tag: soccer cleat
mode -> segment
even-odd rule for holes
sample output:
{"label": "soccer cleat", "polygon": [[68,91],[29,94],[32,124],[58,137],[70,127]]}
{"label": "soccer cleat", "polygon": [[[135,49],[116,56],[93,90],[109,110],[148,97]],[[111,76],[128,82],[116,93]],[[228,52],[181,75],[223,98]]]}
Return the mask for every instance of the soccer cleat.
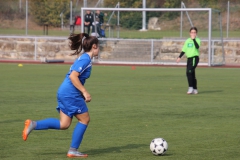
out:
{"label": "soccer cleat", "polygon": [[193,92],[193,88],[191,87],[190,86],[187,92],[187,94],[192,94]]}
{"label": "soccer cleat", "polygon": [[193,94],[198,94],[198,90],[197,89],[193,89]]}
{"label": "soccer cleat", "polygon": [[72,158],[85,158],[89,156],[86,154],[80,153],[82,152],[74,151],[68,151],[67,156],[67,157]]}
{"label": "soccer cleat", "polygon": [[28,118],[25,122],[25,126],[23,132],[22,133],[22,137],[24,141],[26,141],[28,137],[28,136],[30,133],[34,128],[33,121],[32,121],[29,119]]}

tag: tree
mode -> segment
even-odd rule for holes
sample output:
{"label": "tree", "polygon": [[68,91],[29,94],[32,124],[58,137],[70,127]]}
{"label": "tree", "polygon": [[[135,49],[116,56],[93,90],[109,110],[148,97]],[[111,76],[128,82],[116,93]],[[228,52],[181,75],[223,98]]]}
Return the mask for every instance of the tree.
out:
{"label": "tree", "polygon": [[[166,0],[163,6],[163,8],[180,8],[181,4],[181,0]],[[179,12],[166,12],[164,15],[164,17],[169,18],[167,19],[172,19],[179,15]]]}
{"label": "tree", "polygon": [[[135,12],[121,12],[120,15],[120,20],[121,26],[126,28],[133,29],[141,29],[142,27],[142,12],[137,12],[133,11]],[[122,0],[120,3],[120,7],[123,8],[142,8],[142,0]],[[146,3],[147,8],[159,8],[162,3],[159,2],[159,0],[153,0],[151,1],[146,1],[147,5]],[[115,7],[115,5],[120,1],[118,0],[105,0],[104,3],[105,3],[105,7]],[[150,17],[157,17],[161,15],[161,13],[159,12],[147,12],[146,14],[147,22]],[[116,22],[116,20],[112,20],[114,21],[115,24]]]}
{"label": "tree", "polygon": [[24,12],[21,12],[18,5],[18,0],[10,0],[6,1],[0,0],[0,19],[5,19],[14,20],[14,18],[23,18],[24,16]]}
{"label": "tree", "polygon": [[200,3],[201,7],[206,8],[207,7],[211,7],[215,6],[215,3],[216,5],[218,0],[199,0],[199,5]]}
{"label": "tree", "polygon": [[30,13],[33,17],[34,20],[37,24],[42,25],[47,24],[55,27],[59,27],[61,24],[61,20],[60,15],[63,11],[63,18],[65,22],[69,19],[70,10],[69,7],[69,0],[57,0],[53,1],[45,0],[34,0],[33,2],[32,0],[29,6],[30,6]]}

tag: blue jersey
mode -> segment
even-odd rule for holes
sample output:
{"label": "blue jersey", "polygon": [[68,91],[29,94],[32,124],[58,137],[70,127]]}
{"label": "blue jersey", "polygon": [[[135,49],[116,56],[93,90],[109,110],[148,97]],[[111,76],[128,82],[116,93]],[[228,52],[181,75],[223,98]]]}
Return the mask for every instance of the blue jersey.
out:
{"label": "blue jersey", "polygon": [[80,96],[81,94],[81,93],[72,83],[69,77],[73,70],[74,71],[79,72],[80,74],[78,78],[82,85],[86,84],[85,83],[85,80],[89,78],[91,73],[92,65],[91,59],[89,55],[85,53],[84,53],[76,60],[70,68],[69,72],[67,73],[65,78],[63,82],[59,88],[58,90],[58,94],[64,95],[69,97],[76,96]]}

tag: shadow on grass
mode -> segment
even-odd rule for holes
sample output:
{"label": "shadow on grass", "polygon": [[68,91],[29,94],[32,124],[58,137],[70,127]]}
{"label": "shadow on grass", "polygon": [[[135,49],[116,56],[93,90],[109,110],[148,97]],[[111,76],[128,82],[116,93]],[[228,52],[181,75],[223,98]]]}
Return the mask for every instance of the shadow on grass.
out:
{"label": "shadow on grass", "polygon": [[210,90],[208,91],[200,91],[199,94],[206,94],[210,93],[223,92],[223,90],[211,90],[213,91]]}
{"label": "shadow on grass", "polygon": [[88,153],[90,155],[94,155],[106,153],[120,153],[123,151],[121,150],[130,149],[134,149],[144,147],[148,147],[148,145],[144,144],[128,144],[128,145],[116,147],[112,147],[97,149],[93,149],[84,151],[84,153]]}
{"label": "shadow on grass", "polygon": [[[106,148],[94,149],[96,148],[89,150],[85,150],[81,152],[86,153],[89,155],[96,155],[110,153],[119,153],[126,152],[123,150],[128,150],[140,148],[145,147],[143,148],[148,148],[149,146],[150,145],[142,144],[127,144],[129,145],[114,147],[110,147]],[[64,156],[64,152],[60,151],[58,152],[54,152],[56,151],[52,152],[51,151],[49,152],[41,153],[41,155],[50,155],[55,156],[55,158]],[[172,156],[173,154],[167,152],[163,155],[164,157],[168,156]],[[150,151],[149,149],[149,155],[151,155],[151,154],[156,157],[161,157],[163,156],[159,156],[153,155]],[[66,153],[67,155],[67,152]],[[59,156],[56,156],[57,155]]]}
{"label": "shadow on grass", "polygon": [[[0,121],[0,123],[6,124],[7,123],[20,122],[23,120],[21,119],[13,119],[11,120],[7,119],[9,120],[4,120]],[[22,124],[24,125],[24,120]]]}

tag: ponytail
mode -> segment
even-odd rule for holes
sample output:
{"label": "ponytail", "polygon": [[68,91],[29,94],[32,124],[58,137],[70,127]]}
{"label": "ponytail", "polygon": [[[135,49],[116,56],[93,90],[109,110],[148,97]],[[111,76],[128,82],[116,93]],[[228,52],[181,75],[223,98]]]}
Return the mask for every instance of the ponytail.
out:
{"label": "ponytail", "polygon": [[92,36],[90,36],[86,33],[82,33],[78,34],[71,34],[68,39],[70,40],[69,45],[69,46],[71,50],[75,50],[75,52],[70,55],[78,55],[82,50],[83,48],[85,52],[89,52],[91,49],[93,44],[99,45],[98,44],[98,39],[96,37]]}

